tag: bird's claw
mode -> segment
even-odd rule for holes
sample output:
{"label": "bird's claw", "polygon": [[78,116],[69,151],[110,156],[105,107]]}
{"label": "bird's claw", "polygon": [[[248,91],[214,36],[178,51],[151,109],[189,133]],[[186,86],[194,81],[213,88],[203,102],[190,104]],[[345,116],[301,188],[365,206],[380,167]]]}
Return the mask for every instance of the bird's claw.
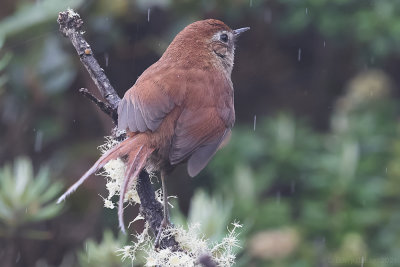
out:
{"label": "bird's claw", "polygon": [[164,218],[161,223],[159,228],[158,231],[154,245],[156,249],[160,248],[161,234],[165,228],[170,225],[170,224],[169,220]]}

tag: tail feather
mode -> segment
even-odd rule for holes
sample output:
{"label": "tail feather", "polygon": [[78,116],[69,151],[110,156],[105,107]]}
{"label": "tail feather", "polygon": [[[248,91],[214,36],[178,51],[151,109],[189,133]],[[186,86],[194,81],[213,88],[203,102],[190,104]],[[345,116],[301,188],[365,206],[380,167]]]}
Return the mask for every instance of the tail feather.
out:
{"label": "tail feather", "polygon": [[137,138],[128,138],[115,146],[109,150],[99,158],[93,166],[59,198],[56,203],[59,203],[66,199],[69,195],[75,191],[82,183],[94,173],[103,167],[104,167],[105,164],[111,160],[118,158],[129,153],[129,149],[132,144],[135,140]]}
{"label": "tail feather", "polygon": [[129,153],[129,157],[127,165],[128,167],[125,172],[125,176],[121,187],[120,194],[118,210],[119,227],[124,234],[126,232],[123,219],[123,215],[124,209],[123,205],[126,194],[130,186],[133,179],[137,178],[140,172],[145,166],[146,161],[149,156],[155,149],[147,147],[144,145],[139,145],[136,149],[132,149]]}
{"label": "tail feather", "polygon": [[126,194],[131,184],[132,180],[138,176],[140,172],[145,166],[147,159],[154,150],[154,148],[148,147],[144,138],[139,138],[139,135],[128,138],[109,150],[97,160],[95,164],[74,184],[58,199],[57,203],[61,202],[72,193],[87,179],[94,173],[103,167],[108,162],[122,156],[128,155],[127,168],[125,172],[125,176],[121,186],[118,212],[119,226],[125,234],[125,228],[123,220],[123,205]]}

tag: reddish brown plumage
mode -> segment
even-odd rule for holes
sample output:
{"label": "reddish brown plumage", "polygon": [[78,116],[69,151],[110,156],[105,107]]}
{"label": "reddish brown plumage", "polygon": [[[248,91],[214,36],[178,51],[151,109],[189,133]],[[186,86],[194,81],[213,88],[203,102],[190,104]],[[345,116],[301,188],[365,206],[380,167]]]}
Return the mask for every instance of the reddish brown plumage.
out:
{"label": "reddish brown plumage", "polygon": [[[191,24],[179,33],[160,59],[143,73],[132,88],[127,91],[118,110],[119,118],[119,127],[134,132],[141,132],[148,135],[151,148],[155,148],[152,164],[155,169],[168,167],[189,160],[188,171],[191,176],[195,176],[204,167],[234,123],[233,90],[230,78],[230,71],[225,70],[213,49],[219,43],[211,40],[213,36],[220,31],[233,32],[230,28],[218,20],[206,20]],[[207,151],[208,155],[195,155]]]}
{"label": "reddish brown plumage", "polygon": [[118,107],[118,125],[119,129],[128,131],[128,139],[113,149],[111,153],[102,157],[87,174],[101,168],[108,160],[127,155],[127,169],[119,205],[120,225],[123,230],[122,206],[125,193],[132,179],[144,168],[158,171],[169,172],[179,163],[188,162],[188,172],[190,176],[195,176],[203,169],[222,143],[229,136],[235,120],[231,74],[233,65],[235,37],[245,30],[237,32],[233,31],[221,21],[211,19],[196,22],[188,26],[177,35],[160,59],[141,74],[135,84],[125,94]]}

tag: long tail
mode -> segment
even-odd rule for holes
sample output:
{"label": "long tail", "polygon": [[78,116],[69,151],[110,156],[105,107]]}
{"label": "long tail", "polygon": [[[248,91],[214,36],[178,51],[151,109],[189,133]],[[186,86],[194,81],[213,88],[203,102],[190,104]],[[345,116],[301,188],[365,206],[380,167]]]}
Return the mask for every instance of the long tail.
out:
{"label": "long tail", "polygon": [[125,233],[125,229],[123,221],[123,204],[126,193],[133,178],[137,177],[139,173],[144,167],[147,159],[154,150],[153,148],[149,148],[145,139],[140,135],[136,135],[125,140],[120,143],[109,150],[97,160],[95,164],[75,183],[58,199],[57,203],[61,202],[72,193],[87,179],[94,173],[103,167],[106,163],[119,157],[128,155],[128,161],[124,179],[120,193],[119,205],[118,212],[119,224],[121,231]]}
{"label": "long tail", "polygon": [[138,142],[136,146],[132,146],[128,157],[127,167],[125,172],[125,176],[121,187],[120,194],[118,209],[119,227],[124,234],[126,232],[123,219],[123,215],[124,210],[123,205],[125,198],[125,196],[132,182],[132,180],[137,178],[141,170],[145,167],[146,161],[150,155],[154,150],[154,148],[149,148],[146,144],[142,142]]}

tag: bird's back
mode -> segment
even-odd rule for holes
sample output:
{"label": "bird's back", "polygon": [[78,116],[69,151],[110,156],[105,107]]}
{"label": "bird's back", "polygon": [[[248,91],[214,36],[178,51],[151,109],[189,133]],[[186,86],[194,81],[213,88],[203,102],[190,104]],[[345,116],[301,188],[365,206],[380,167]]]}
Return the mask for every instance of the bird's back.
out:
{"label": "bird's back", "polygon": [[177,63],[173,64],[160,60],[148,68],[138,79],[134,86],[126,92],[118,110],[119,114],[119,128],[126,129],[134,133],[145,132],[154,147],[158,148],[156,157],[162,165],[170,164],[174,165],[187,160],[195,154],[198,150],[202,149],[201,158],[192,160],[192,165],[196,165],[195,171],[188,173],[194,175],[202,169],[217,149],[223,138],[234,124],[233,91],[231,81],[219,72],[215,71],[212,64],[188,67],[187,65]]}

